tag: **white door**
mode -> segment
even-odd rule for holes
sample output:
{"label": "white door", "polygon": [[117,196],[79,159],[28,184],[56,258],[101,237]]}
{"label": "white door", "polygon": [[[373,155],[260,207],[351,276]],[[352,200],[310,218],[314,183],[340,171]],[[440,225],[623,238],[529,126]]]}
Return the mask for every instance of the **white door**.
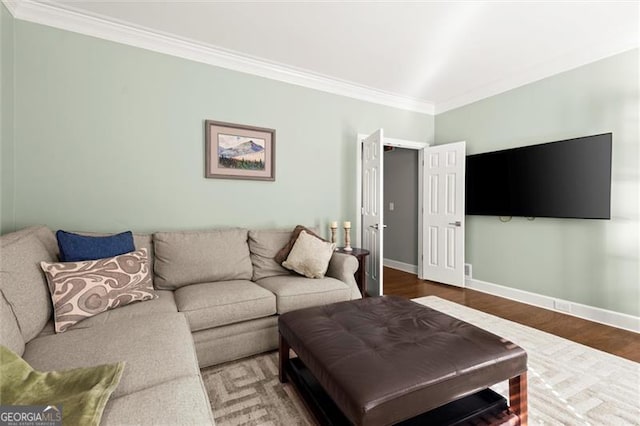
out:
{"label": "white door", "polygon": [[464,251],[465,207],[464,203],[465,191],[465,142],[458,142],[449,144],[434,146],[425,149],[424,160],[424,173],[423,196],[424,208],[423,231],[423,279],[464,287]]}
{"label": "white door", "polygon": [[366,263],[367,267],[366,274],[366,285],[367,293],[371,296],[382,295],[383,286],[383,167],[383,130],[379,129],[362,141],[362,246],[370,252]]}

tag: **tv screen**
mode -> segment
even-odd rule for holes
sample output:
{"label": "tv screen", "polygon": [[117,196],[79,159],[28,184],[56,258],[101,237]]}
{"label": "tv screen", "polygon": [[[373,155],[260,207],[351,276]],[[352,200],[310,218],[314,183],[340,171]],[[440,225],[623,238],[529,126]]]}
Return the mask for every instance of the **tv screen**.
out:
{"label": "tv screen", "polygon": [[604,219],[610,219],[612,133],[597,135],[467,156],[466,161],[466,214],[473,215]]}

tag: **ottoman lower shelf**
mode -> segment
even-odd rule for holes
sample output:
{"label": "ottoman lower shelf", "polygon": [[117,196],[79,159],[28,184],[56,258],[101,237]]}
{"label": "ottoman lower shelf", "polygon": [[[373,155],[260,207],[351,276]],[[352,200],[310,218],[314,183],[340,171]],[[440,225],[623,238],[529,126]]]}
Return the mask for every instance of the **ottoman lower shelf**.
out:
{"label": "ottoman lower shelf", "polygon": [[[473,424],[482,419],[483,424],[503,424],[508,423],[511,416],[508,412],[508,406],[505,398],[490,389],[486,389],[476,393],[452,402],[408,420],[398,423],[399,426],[413,426],[429,424],[443,426],[466,425]],[[335,404],[299,358],[291,358],[286,368],[287,374],[294,384],[308,407],[321,426],[336,426],[351,425],[351,423]]]}

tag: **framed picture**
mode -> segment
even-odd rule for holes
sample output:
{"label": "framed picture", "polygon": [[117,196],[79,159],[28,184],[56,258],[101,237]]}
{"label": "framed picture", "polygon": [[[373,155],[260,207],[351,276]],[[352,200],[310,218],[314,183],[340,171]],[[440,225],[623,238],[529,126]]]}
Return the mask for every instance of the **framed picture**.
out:
{"label": "framed picture", "polygon": [[275,181],[275,130],[264,128],[206,120],[205,125],[205,178],[240,179]]}

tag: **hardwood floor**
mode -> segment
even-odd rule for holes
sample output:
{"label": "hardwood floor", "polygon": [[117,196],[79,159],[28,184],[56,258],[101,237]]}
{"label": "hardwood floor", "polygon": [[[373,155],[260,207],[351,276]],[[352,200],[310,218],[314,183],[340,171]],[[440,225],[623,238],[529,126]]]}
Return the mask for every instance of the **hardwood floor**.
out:
{"label": "hardwood floor", "polygon": [[432,295],[525,325],[631,360],[640,363],[640,334],[611,327],[552,311],[472,290],[421,280],[415,275],[389,268],[384,268],[384,294],[404,296],[402,297],[413,298]]}

